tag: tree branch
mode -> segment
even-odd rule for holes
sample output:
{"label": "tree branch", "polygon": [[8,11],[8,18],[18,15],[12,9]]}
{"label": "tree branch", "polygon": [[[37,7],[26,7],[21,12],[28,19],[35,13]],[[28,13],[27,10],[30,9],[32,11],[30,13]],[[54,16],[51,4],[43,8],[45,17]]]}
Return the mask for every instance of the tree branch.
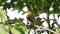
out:
{"label": "tree branch", "polygon": [[[39,28],[43,29],[41,30],[46,30],[55,34],[60,34],[50,29],[40,26],[34,25],[34,27]],[[30,26],[30,24],[27,24],[27,26]]]}

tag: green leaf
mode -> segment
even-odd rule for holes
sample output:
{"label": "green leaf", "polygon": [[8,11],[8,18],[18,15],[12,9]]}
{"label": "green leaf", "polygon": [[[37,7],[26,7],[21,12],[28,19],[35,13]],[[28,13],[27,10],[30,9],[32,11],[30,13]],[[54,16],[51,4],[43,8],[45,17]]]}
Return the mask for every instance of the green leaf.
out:
{"label": "green leaf", "polygon": [[27,30],[26,25],[24,23],[20,23],[20,24],[15,23],[15,25],[11,27],[9,24],[9,27],[10,29],[13,34],[23,34],[28,33]]}
{"label": "green leaf", "polygon": [[0,9],[0,18],[4,18],[5,16],[5,14],[1,8]]}
{"label": "green leaf", "polygon": [[60,13],[59,8],[58,9],[59,4],[58,1],[55,1],[55,3],[53,7],[54,7],[54,13]]}
{"label": "green leaf", "polygon": [[8,34],[8,32],[3,24],[0,24],[0,34]]}
{"label": "green leaf", "polygon": [[10,28],[12,33],[15,34],[21,34],[21,32],[19,32],[16,28],[12,27],[13,28]]}
{"label": "green leaf", "polygon": [[36,25],[41,26],[42,25],[41,18],[38,17],[36,20]]}
{"label": "green leaf", "polygon": [[27,34],[27,29],[25,24],[23,23],[19,23],[21,24],[17,24],[16,23],[15,28],[21,32],[23,34],[25,34],[26,31]]}
{"label": "green leaf", "polygon": [[57,31],[56,32],[60,33],[60,28],[59,28],[55,30]]}
{"label": "green leaf", "polygon": [[0,9],[0,17],[3,21],[4,23],[5,21],[5,14],[3,10],[4,9]]}

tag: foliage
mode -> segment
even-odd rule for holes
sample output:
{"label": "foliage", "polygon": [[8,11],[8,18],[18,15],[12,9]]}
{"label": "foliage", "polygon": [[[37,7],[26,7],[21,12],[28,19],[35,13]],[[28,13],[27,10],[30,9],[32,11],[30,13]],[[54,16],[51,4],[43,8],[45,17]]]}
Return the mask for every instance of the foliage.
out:
{"label": "foliage", "polygon": [[6,31],[5,25],[1,24],[0,25],[0,34],[8,34],[7,29]]}
{"label": "foliage", "polygon": [[60,28],[59,28],[55,30],[57,31],[56,32],[60,33]]}
{"label": "foliage", "polygon": [[3,9],[0,8],[0,20],[1,18],[4,23],[5,21],[5,16],[6,16],[3,10]]}
{"label": "foliage", "polygon": [[[5,21],[5,16],[6,16],[4,12],[4,10],[8,9],[6,8],[10,9],[12,7],[14,9],[16,9],[20,11],[18,12],[23,11],[22,9],[26,6],[28,9],[28,11],[31,11],[35,17],[39,16],[40,13],[46,13],[47,15],[47,19],[46,20],[49,26],[50,27],[48,28],[53,30],[54,27],[52,26],[51,28],[50,23],[49,15],[52,14],[60,14],[60,0],[12,0],[9,2],[6,1],[8,0],[0,0],[0,6],[3,6],[3,9],[0,9],[0,17],[4,23]],[[13,23],[16,24],[12,27],[9,27],[13,25],[10,24],[10,26],[8,26],[13,34],[18,34],[16,33],[21,34],[26,34],[23,32],[27,31],[26,25],[24,24],[19,24]],[[42,26],[42,23],[45,22],[40,20],[42,19],[38,18],[36,20],[36,25]],[[4,28],[3,26],[0,26],[1,28],[0,27],[1,31],[4,30],[4,34],[7,33],[6,29],[1,29]],[[22,18],[21,20],[15,20],[14,22],[18,21],[19,22],[23,22]],[[52,6],[53,10],[49,11],[49,10]],[[0,34],[3,34],[2,31]],[[54,24],[56,23],[58,25],[56,21]],[[54,15],[54,17],[55,17],[55,16]],[[54,18],[54,20],[55,20],[55,19]],[[8,21],[8,20],[7,19],[7,21]],[[9,24],[9,23],[8,22],[8,24]],[[5,24],[5,26],[6,26],[6,25]],[[14,32],[13,33],[13,31],[14,31]]]}

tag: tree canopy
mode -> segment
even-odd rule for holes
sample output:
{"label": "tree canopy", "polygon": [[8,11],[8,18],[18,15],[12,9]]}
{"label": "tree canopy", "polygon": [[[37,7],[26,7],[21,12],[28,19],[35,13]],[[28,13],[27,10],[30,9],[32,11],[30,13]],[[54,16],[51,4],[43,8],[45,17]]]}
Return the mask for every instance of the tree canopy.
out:
{"label": "tree canopy", "polygon": [[[3,24],[3,25],[0,25],[1,28],[0,29],[2,29],[1,31],[3,30],[2,28],[4,28],[4,33],[7,33],[7,31],[6,31],[7,29],[5,29],[5,26],[8,26],[8,29],[9,29],[8,31],[11,30],[12,33],[14,34],[18,33],[18,34],[25,34],[25,31],[26,31],[26,33],[29,34],[27,33],[27,28],[26,28],[26,25],[24,23],[22,23],[23,22],[23,19],[20,19],[18,20],[19,19],[9,20],[8,16],[7,16],[7,7],[8,9],[13,8],[13,10],[17,9],[19,13],[21,11],[25,12],[23,14],[25,14],[26,12],[23,11],[23,8],[26,7],[28,8],[28,13],[29,11],[36,17],[38,17],[36,18],[36,24],[35,25],[42,26],[43,27],[42,23],[45,21],[47,21],[49,27],[48,28],[55,31],[58,31],[54,29],[54,24],[57,24],[59,28],[58,28],[60,33],[60,29],[59,29],[60,28],[60,25],[58,25],[56,19],[55,19],[55,14],[58,14],[58,17],[60,16],[60,0],[11,0],[9,1],[9,0],[0,0],[0,6],[2,6],[3,7],[3,9],[0,9],[0,18],[5,21],[4,22],[6,22],[6,23]],[[46,18],[41,18],[39,17],[39,14],[41,14],[41,13],[46,13],[47,14],[47,19]],[[50,14],[53,14],[54,19],[49,19],[49,16]],[[53,23],[52,26],[50,25],[50,20],[53,20]],[[12,26],[11,24],[9,24],[9,23],[13,23],[14,22],[15,25]],[[8,20],[7,21],[5,20],[5,16],[7,16],[7,18]],[[4,10],[5,10],[6,14],[4,13]],[[44,21],[41,21],[42,19],[44,19]],[[0,32],[1,34],[3,34],[3,32]],[[10,22],[7,24],[7,22]],[[7,25],[4,25],[4,24],[7,24]],[[53,34],[53,33],[50,33],[50,34]],[[19,24],[16,24],[19,23]],[[15,31],[13,32],[13,31]],[[47,31],[49,33],[49,32]],[[17,23],[16,23],[17,22]],[[20,23],[21,22],[21,23]],[[4,25],[4,26],[3,26]]]}

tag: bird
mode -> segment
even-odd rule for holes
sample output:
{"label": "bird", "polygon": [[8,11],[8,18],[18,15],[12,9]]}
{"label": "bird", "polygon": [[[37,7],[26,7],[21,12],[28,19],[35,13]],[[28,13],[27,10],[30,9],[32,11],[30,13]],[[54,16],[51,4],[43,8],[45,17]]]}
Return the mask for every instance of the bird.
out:
{"label": "bird", "polygon": [[27,18],[27,22],[28,22],[27,24],[29,24],[29,22],[30,20],[30,28],[33,28],[35,24],[35,16],[31,13],[33,12],[28,12],[28,14],[26,18]]}

